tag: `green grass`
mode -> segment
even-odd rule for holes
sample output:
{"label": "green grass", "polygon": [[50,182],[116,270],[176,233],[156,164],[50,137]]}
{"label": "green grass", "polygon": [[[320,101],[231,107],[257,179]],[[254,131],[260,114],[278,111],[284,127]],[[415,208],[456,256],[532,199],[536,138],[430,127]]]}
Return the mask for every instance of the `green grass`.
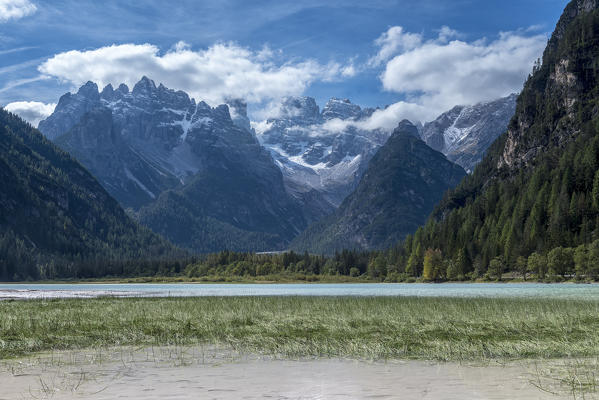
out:
{"label": "green grass", "polygon": [[130,345],[183,345],[206,344],[231,347],[236,350],[290,357],[319,356],[375,359],[400,358],[438,360],[464,360],[583,357],[599,356],[599,302],[577,300],[518,299],[394,298],[237,297],[228,298],[207,297],[203,298],[150,298],[32,301],[0,301],[0,359],[21,356],[40,351]]}

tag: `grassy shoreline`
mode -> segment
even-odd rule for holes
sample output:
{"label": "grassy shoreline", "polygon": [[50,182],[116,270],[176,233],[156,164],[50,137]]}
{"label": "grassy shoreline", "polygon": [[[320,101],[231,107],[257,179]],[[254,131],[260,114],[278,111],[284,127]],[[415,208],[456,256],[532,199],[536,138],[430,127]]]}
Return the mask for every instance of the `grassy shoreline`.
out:
{"label": "grassy shoreline", "polygon": [[229,347],[239,351],[288,357],[345,357],[359,359],[411,359],[448,361],[502,359],[544,359],[599,356],[599,301],[586,300],[438,298],[270,297],[208,297],[204,298],[112,298],[12,301],[0,302],[0,359],[23,356],[41,351],[94,348],[117,346],[156,346],[205,344]]}
{"label": "grassy shoreline", "polygon": [[192,278],[185,276],[159,276],[137,277],[117,277],[74,279],[41,280],[27,281],[0,281],[2,285],[19,284],[123,284],[146,283],[176,283],[187,284],[191,283],[206,284],[295,284],[299,283],[306,284],[325,284],[342,283],[346,284],[381,283],[400,283],[404,284],[423,283],[438,285],[457,283],[464,284],[497,283],[505,284],[518,283],[577,284],[598,284],[598,282],[582,281],[573,279],[561,281],[550,282],[543,280],[538,280],[507,277],[499,281],[493,281],[481,279],[475,280],[430,282],[419,279],[407,282],[389,282],[368,278],[363,276],[355,277],[340,275],[277,275],[275,276],[261,276],[257,277],[239,276],[212,276],[197,278]]}

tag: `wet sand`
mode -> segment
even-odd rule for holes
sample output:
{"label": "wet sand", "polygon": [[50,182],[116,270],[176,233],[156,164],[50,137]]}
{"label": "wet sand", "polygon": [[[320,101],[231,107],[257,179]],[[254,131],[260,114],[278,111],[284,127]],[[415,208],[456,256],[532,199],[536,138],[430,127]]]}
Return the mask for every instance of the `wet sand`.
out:
{"label": "wet sand", "polygon": [[148,348],[144,349],[114,349],[105,351],[52,353],[25,359],[0,362],[0,399],[90,399],[94,400],[123,399],[400,399],[552,399],[568,397],[551,395],[539,389],[531,382],[537,380],[532,363],[482,364],[434,363],[415,361],[374,362],[326,359],[302,360],[281,360],[251,356],[241,356],[230,352],[195,348]]}

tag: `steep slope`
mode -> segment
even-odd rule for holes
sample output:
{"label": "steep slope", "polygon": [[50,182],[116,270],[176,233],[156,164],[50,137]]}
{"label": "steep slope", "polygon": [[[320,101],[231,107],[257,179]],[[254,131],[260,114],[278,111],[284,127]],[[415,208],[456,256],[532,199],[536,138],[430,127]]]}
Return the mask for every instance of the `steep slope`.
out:
{"label": "steep slope", "polygon": [[481,103],[471,106],[457,106],[440,116],[435,120],[424,125],[421,135],[423,139],[430,147],[445,154],[447,158],[463,167],[466,171],[471,172],[481,160],[485,152],[497,137],[506,131],[508,124],[513,116],[515,111],[517,95],[513,95],[490,102]]}
{"label": "steep slope", "polygon": [[[96,84],[88,83],[74,95],[68,94],[61,98],[54,114],[39,125],[48,137],[56,137],[55,143],[72,154],[86,166],[121,204],[136,211],[143,223],[177,243],[199,252],[223,250],[274,250],[282,248],[307,225],[310,215],[302,210],[300,203],[288,194],[280,171],[267,151],[261,147],[249,125],[245,104],[237,99],[214,108],[203,102],[197,103],[184,92],[170,90],[144,77],[131,91],[123,84],[116,91],[109,85],[99,94]],[[64,134],[57,133],[74,120],[71,115],[82,115]],[[194,216],[179,223],[181,215]],[[241,188],[252,189],[246,194]]]}
{"label": "steep slope", "polygon": [[435,213],[435,217],[411,241],[407,241],[404,248],[407,254],[416,254],[427,248],[440,248],[445,258],[456,258],[461,254],[469,258],[466,267],[479,273],[486,271],[491,259],[501,257],[505,265],[514,266],[518,256],[527,256],[535,251],[543,253],[559,246],[571,247],[588,243],[599,237],[599,0],[574,0],[569,3],[560,19],[543,55],[542,64],[536,66],[518,99],[516,113],[509,125],[508,131],[493,143],[484,159],[469,177],[448,194]]}
{"label": "steep slope", "polygon": [[97,177],[103,185],[123,206],[137,209],[153,201],[165,190],[177,187],[186,182],[202,168],[201,162],[190,150],[188,136],[191,131],[217,129],[235,126],[230,117],[219,121],[213,109],[204,102],[198,104],[185,93],[168,89],[162,85],[157,87],[149,78],[143,77],[131,90],[125,85],[120,85],[115,91],[110,84],[99,93],[96,83],[89,82],[80,88],[76,94],[67,93],[61,97],[53,114],[39,124],[40,131],[78,159]]}
{"label": "steep slope", "polygon": [[329,253],[346,248],[374,249],[387,247],[415,231],[425,220],[447,189],[455,186],[466,175],[463,169],[447,160],[444,155],[428,147],[419,137],[417,128],[408,121],[402,121],[384,146],[380,148],[369,164],[367,169],[355,191],[345,199],[337,211],[331,216],[311,226],[292,243],[291,248],[299,250],[306,250],[318,253]]}
{"label": "steep slope", "polygon": [[112,261],[139,259],[140,261],[182,255],[167,242],[132,221],[118,204],[79,163],[45,139],[39,132],[19,118],[0,109],[0,179],[2,186],[0,193],[0,280],[86,276],[123,273],[122,270],[110,270]]}
{"label": "steep slope", "polygon": [[[202,164],[209,166],[196,174],[191,181],[180,188],[167,191],[161,194],[157,201],[141,209],[139,215],[142,223],[176,243],[201,252],[212,252],[225,249],[240,251],[264,251],[282,249],[305,227],[305,221],[296,203],[291,200],[285,189],[280,171],[274,166],[269,153],[256,142],[255,138],[246,131],[227,129],[210,135],[202,134],[196,135],[192,132],[189,141],[191,150],[201,155]],[[246,135],[241,137],[243,131]]]}
{"label": "steep slope", "polygon": [[131,146],[127,142],[115,129],[112,111],[108,107],[99,106],[83,114],[79,122],[72,127],[66,134],[58,136],[55,140],[55,144],[67,151],[85,166],[124,207],[136,209],[157,198],[160,193],[166,189],[180,185],[180,180],[165,169],[161,169],[143,156]]}

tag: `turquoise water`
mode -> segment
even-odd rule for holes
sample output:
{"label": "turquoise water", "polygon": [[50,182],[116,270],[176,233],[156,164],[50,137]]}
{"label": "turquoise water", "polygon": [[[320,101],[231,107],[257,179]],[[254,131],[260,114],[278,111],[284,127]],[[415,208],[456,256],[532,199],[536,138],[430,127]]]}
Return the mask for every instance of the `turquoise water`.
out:
{"label": "turquoise water", "polygon": [[58,298],[111,296],[130,297],[164,297],[221,296],[406,296],[439,297],[532,297],[586,299],[599,299],[599,284],[541,284],[533,283],[511,284],[485,283],[470,284],[460,283],[448,283],[446,284],[0,284],[0,299]]}

